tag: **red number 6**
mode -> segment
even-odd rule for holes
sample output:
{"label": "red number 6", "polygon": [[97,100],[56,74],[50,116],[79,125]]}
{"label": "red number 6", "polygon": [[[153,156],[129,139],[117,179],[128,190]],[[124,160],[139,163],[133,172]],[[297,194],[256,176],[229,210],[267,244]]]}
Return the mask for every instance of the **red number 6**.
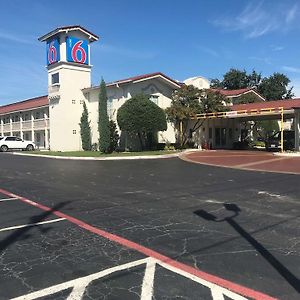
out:
{"label": "red number 6", "polygon": [[[86,51],[81,46],[83,42],[84,41],[79,41],[75,43],[72,49],[71,53],[73,61],[79,63],[85,63],[86,57]],[[79,59],[78,55],[79,53],[77,52],[81,52],[80,53],[81,58]]]}
{"label": "red number 6", "polygon": [[57,51],[55,47],[54,46],[54,42],[51,42],[49,46],[48,57],[49,64],[51,64],[55,62],[56,62],[57,58]]}

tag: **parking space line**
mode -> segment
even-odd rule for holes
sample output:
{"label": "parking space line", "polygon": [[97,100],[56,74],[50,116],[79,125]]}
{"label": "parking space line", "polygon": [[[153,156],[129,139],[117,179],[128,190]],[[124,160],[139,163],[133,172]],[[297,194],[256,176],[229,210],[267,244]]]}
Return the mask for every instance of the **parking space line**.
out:
{"label": "parking space line", "polygon": [[97,235],[128,248],[160,261],[168,265],[169,266],[190,274],[201,279],[205,280],[239,294],[253,299],[266,300],[274,300],[276,299],[265,294],[240,285],[235,283],[200,270],[188,265],[175,260],[156,251],[137,243],[117,235],[95,227],[84,222],[74,217],[68,215],[56,210],[52,210],[51,208],[21,196],[19,196],[10,192],[0,188],[0,193],[1,193],[9,197],[16,197],[21,201],[45,211],[50,212],[59,217],[67,219],[70,222]]}
{"label": "parking space line", "polygon": [[37,226],[47,224],[53,223],[61,221],[66,220],[65,218],[58,218],[56,219],[45,221],[35,223],[20,225],[9,227],[4,228],[0,229],[0,232],[8,231],[23,228]]}
{"label": "parking space line", "polygon": [[13,198],[4,198],[0,199],[0,202],[10,201],[17,200],[19,199],[15,197]]}

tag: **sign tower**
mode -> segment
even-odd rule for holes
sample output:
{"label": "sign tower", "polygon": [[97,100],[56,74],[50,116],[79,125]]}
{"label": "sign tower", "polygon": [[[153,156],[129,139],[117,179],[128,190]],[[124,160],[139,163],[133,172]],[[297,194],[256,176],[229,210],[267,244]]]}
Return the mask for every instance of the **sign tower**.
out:
{"label": "sign tower", "polygon": [[56,151],[81,150],[81,143],[79,123],[82,111],[84,96],[81,89],[91,87],[90,44],[100,38],[83,27],[75,26],[60,27],[40,37],[38,41],[46,42],[46,58],[48,74],[48,90],[49,108],[50,130],[50,149]]}

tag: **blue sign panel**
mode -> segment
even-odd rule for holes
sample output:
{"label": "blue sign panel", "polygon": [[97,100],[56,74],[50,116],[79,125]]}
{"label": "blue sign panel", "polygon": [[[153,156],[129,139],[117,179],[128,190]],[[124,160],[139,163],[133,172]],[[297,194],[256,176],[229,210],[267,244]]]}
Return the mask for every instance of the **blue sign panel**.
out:
{"label": "blue sign panel", "polygon": [[50,65],[59,61],[60,59],[60,50],[59,52],[60,47],[59,43],[58,38],[56,38],[52,40],[47,42],[47,65]]}
{"label": "blue sign panel", "polygon": [[73,37],[69,36],[71,37],[67,37],[66,41],[67,55],[67,61],[70,62],[74,62],[84,64],[89,64],[88,49],[88,41],[86,40],[80,39]]}

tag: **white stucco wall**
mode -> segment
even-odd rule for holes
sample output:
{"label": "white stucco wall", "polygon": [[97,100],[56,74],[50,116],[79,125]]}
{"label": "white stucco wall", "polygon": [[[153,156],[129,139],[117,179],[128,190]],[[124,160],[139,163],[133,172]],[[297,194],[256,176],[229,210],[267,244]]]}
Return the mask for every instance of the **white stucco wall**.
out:
{"label": "white stucco wall", "polygon": [[[117,122],[117,112],[120,107],[129,99],[134,95],[140,93],[151,95],[158,95],[158,106],[164,109],[170,106],[171,102],[171,95],[173,90],[170,86],[165,83],[160,79],[155,78],[153,79],[147,80],[137,83],[122,84],[118,86],[108,86],[107,91],[108,101],[112,101],[112,114],[111,119]],[[99,88],[94,88],[85,93],[85,97],[89,112],[90,119],[91,123],[92,135],[92,142],[94,143],[98,142],[98,104]],[[168,127],[166,131],[160,132],[158,134],[159,142],[163,143],[167,142],[174,143],[175,141],[175,134],[173,126],[168,122]]]}
{"label": "white stucco wall", "polygon": [[50,149],[55,151],[82,150],[81,144],[80,129],[79,124],[82,111],[82,101],[84,97],[81,89],[90,85],[90,66],[77,66],[65,64],[62,64],[49,70],[49,82],[51,82],[51,75],[54,73],[59,72],[59,77],[60,83],[58,87],[58,91],[49,92],[48,96],[49,100],[50,133]]}

